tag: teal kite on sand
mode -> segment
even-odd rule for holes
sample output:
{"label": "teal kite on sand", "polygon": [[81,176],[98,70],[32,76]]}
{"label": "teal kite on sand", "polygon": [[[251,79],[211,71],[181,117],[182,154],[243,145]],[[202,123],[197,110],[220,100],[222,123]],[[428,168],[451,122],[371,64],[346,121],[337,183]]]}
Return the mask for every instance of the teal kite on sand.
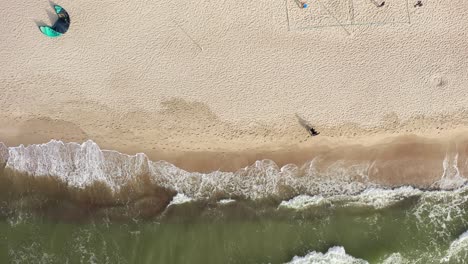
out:
{"label": "teal kite on sand", "polygon": [[40,26],[39,28],[43,34],[49,37],[53,38],[58,37],[62,35],[68,31],[71,22],[68,13],[62,7],[58,5],[54,5],[55,12],[58,16],[58,20],[56,21],[52,27],[48,26]]}

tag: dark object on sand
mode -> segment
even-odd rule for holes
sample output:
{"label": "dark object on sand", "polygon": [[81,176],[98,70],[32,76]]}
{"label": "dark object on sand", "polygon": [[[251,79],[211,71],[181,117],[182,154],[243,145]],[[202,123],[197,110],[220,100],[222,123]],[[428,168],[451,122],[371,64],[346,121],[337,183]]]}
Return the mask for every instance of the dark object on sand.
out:
{"label": "dark object on sand", "polygon": [[39,28],[43,34],[51,38],[58,37],[67,32],[69,28],[71,22],[68,13],[62,7],[58,5],[54,5],[55,12],[58,16],[58,20],[56,21],[52,27],[48,26],[40,26]]}
{"label": "dark object on sand", "polygon": [[385,1],[383,1],[379,4],[377,1],[373,0],[370,1],[377,7],[383,7],[385,5]]}
{"label": "dark object on sand", "polygon": [[308,133],[312,136],[316,136],[320,134],[320,132],[316,131],[309,123],[297,114],[296,115],[296,116],[300,125],[306,129]]}
{"label": "dark object on sand", "polygon": [[422,7],[423,6],[422,1],[417,1],[415,5],[413,6],[416,7]]}
{"label": "dark object on sand", "polygon": [[313,127],[309,127],[308,130],[310,135],[312,136],[316,136],[320,134],[320,132],[317,132]]}
{"label": "dark object on sand", "polygon": [[304,9],[308,7],[308,4],[306,3],[302,0],[295,0],[295,1],[299,8],[303,8]]}

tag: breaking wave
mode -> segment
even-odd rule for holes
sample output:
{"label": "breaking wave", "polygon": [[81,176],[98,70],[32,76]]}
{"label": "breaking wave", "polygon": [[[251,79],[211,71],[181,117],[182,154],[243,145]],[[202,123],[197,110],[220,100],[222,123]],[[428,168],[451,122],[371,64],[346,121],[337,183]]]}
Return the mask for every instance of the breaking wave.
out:
{"label": "breaking wave", "polygon": [[[315,228],[308,243],[296,245],[295,257],[287,251],[287,256],[281,260],[290,263],[405,263],[463,263],[468,257],[468,236],[466,232],[460,235],[468,226],[468,186],[460,166],[467,166],[461,155],[450,153],[440,160],[440,174],[438,179],[427,184],[425,189],[414,186],[392,186],[379,183],[375,174],[379,169],[375,162],[363,160],[354,161],[338,160],[324,164],[319,157],[301,166],[287,165],[280,167],[270,160],[262,160],[234,172],[217,171],[209,173],[188,172],[164,161],[151,161],[145,154],[127,155],[115,151],[101,150],[96,143],[89,141],[82,144],[53,141],[45,144],[11,147],[0,144],[0,215],[5,218],[12,229],[33,221],[36,212],[60,219],[75,221],[91,217],[103,225],[116,219],[137,223],[142,218],[163,223],[200,222],[204,223],[242,220],[252,224],[257,218],[259,227],[272,222],[283,228],[282,223],[295,222],[299,233]],[[399,241],[377,257],[366,259],[367,255],[353,247],[353,243],[340,237],[348,235],[348,227],[368,232],[362,239],[363,246],[378,233],[378,241],[392,239],[384,230],[389,228],[400,232]],[[13,257],[28,253],[27,248],[10,252]],[[337,227],[346,226],[338,230],[344,233],[336,237],[330,226]],[[413,245],[410,251],[398,244]],[[414,237],[406,234],[417,234],[421,237]]]}
{"label": "breaking wave", "polygon": [[[0,142],[0,180],[4,181],[5,191],[17,194],[31,193],[49,197],[100,205],[127,204],[130,200],[139,206],[145,206],[149,204],[160,212],[169,205],[205,200],[216,201],[219,205],[232,203],[241,200],[250,200],[273,199],[281,203],[279,207],[298,209],[328,204],[344,203],[354,206],[365,206],[380,209],[410,197],[420,196],[423,191],[415,187],[387,185],[379,181],[379,174],[385,169],[401,164],[401,160],[389,160],[377,162],[370,160],[328,160],[319,156],[301,166],[290,164],[280,167],[271,160],[260,160],[251,165],[234,172],[216,171],[209,173],[188,172],[166,161],[152,161],[144,154],[128,155],[109,150],[101,150],[97,144],[90,140],[80,144],[53,140],[47,143],[26,146],[8,147]],[[445,189],[451,190],[464,186],[466,179],[458,168],[459,163],[465,166],[468,162],[460,158],[458,154],[448,153],[440,164],[442,174],[436,181],[422,184],[422,187],[436,190]],[[407,175],[400,168],[390,170],[398,173],[404,179]],[[413,176],[415,169],[409,167],[405,169]]]}
{"label": "breaking wave", "polygon": [[[335,246],[328,249],[328,251],[324,253],[313,251],[302,257],[298,256],[293,257],[291,261],[284,264],[369,264],[369,262],[365,260],[354,257],[346,253],[345,248],[340,246]],[[380,264],[402,264],[411,263],[403,257],[402,257],[400,253],[393,253],[384,259]]]}
{"label": "breaking wave", "polygon": [[280,207],[290,208],[299,210],[302,209],[306,209],[314,206],[318,206],[326,204],[330,205],[337,204],[341,204],[345,203],[349,206],[354,206],[358,207],[360,206],[371,207],[375,209],[381,209],[390,206],[410,197],[419,196],[424,192],[420,190],[408,186],[397,188],[392,190],[388,189],[383,189],[371,188],[365,190],[359,194],[351,196],[347,195],[338,195],[329,197],[301,195],[290,200],[281,202]]}
{"label": "breaking wave", "polygon": [[445,256],[441,259],[441,263],[465,263],[465,261],[468,261],[468,231],[467,231],[462,234],[456,240],[452,242],[447,252],[446,256]]}
{"label": "breaking wave", "polygon": [[336,246],[329,249],[326,253],[322,253],[313,251],[302,257],[296,256],[289,262],[285,264],[302,264],[321,263],[325,264],[328,263],[333,264],[331,263],[348,264],[368,264],[368,262],[364,260],[355,258],[352,256],[347,254],[343,247]]}
{"label": "breaking wave", "polygon": [[67,188],[77,190],[90,188],[95,185],[105,186],[112,195],[117,196],[130,190],[134,192],[143,190],[150,185],[168,189],[195,199],[230,198],[260,199],[270,197],[291,197],[298,194],[353,194],[358,193],[370,186],[375,186],[368,179],[367,175],[370,163],[349,164],[339,161],[320,171],[316,165],[320,160],[313,160],[300,167],[290,164],[279,168],[272,160],[263,160],[257,161],[252,165],[234,172],[228,172],[216,171],[209,173],[188,172],[164,161],[150,161],[146,155],[141,153],[132,156],[109,150],[101,150],[97,144],[91,141],[87,141],[82,144],[69,143],[53,140],[46,144],[12,147],[7,149],[3,144],[0,148],[2,160],[5,165],[4,174],[11,177],[22,178],[31,181],[45,179],[53,180],[62,184]]}

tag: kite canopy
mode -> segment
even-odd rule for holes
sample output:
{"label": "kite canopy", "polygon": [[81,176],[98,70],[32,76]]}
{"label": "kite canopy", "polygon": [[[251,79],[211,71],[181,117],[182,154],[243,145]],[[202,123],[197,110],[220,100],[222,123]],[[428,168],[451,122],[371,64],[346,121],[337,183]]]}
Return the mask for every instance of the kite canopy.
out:
{"label": "kite canopy", "polygon": [[56,13],[58,17],[58,19],[54,24],[52,27],[48,26],[41,26],[39,27],[42,33],[47,36],[52,38],[61,36],[63,34],[67,32],[69,28],[71,22],[68,13],[61,6],[55,5],[54,4],[54,8]]}
{"label": "kite canopy", "polygon": [[41,31],[44,35],[45,35],[49,37],[58,37],[62,35],[63,34],[58,32],[52,28],[48,26],[41,26],[39,27]]}
{"label": "kite canopy", "polygon": [[56,14],[59,14],[63,9],[61,6],[55,5],[54,8],[56,12]]}

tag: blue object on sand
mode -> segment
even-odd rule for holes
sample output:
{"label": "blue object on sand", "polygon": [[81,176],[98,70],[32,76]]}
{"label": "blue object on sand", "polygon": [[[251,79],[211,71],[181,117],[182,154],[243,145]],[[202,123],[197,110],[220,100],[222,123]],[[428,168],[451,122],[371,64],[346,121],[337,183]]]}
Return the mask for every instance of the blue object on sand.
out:
{"label": "blue object on sand", "polygon": [[308,4],[304,3],[303,6],[303,8],[307,8],[308,6]]}

